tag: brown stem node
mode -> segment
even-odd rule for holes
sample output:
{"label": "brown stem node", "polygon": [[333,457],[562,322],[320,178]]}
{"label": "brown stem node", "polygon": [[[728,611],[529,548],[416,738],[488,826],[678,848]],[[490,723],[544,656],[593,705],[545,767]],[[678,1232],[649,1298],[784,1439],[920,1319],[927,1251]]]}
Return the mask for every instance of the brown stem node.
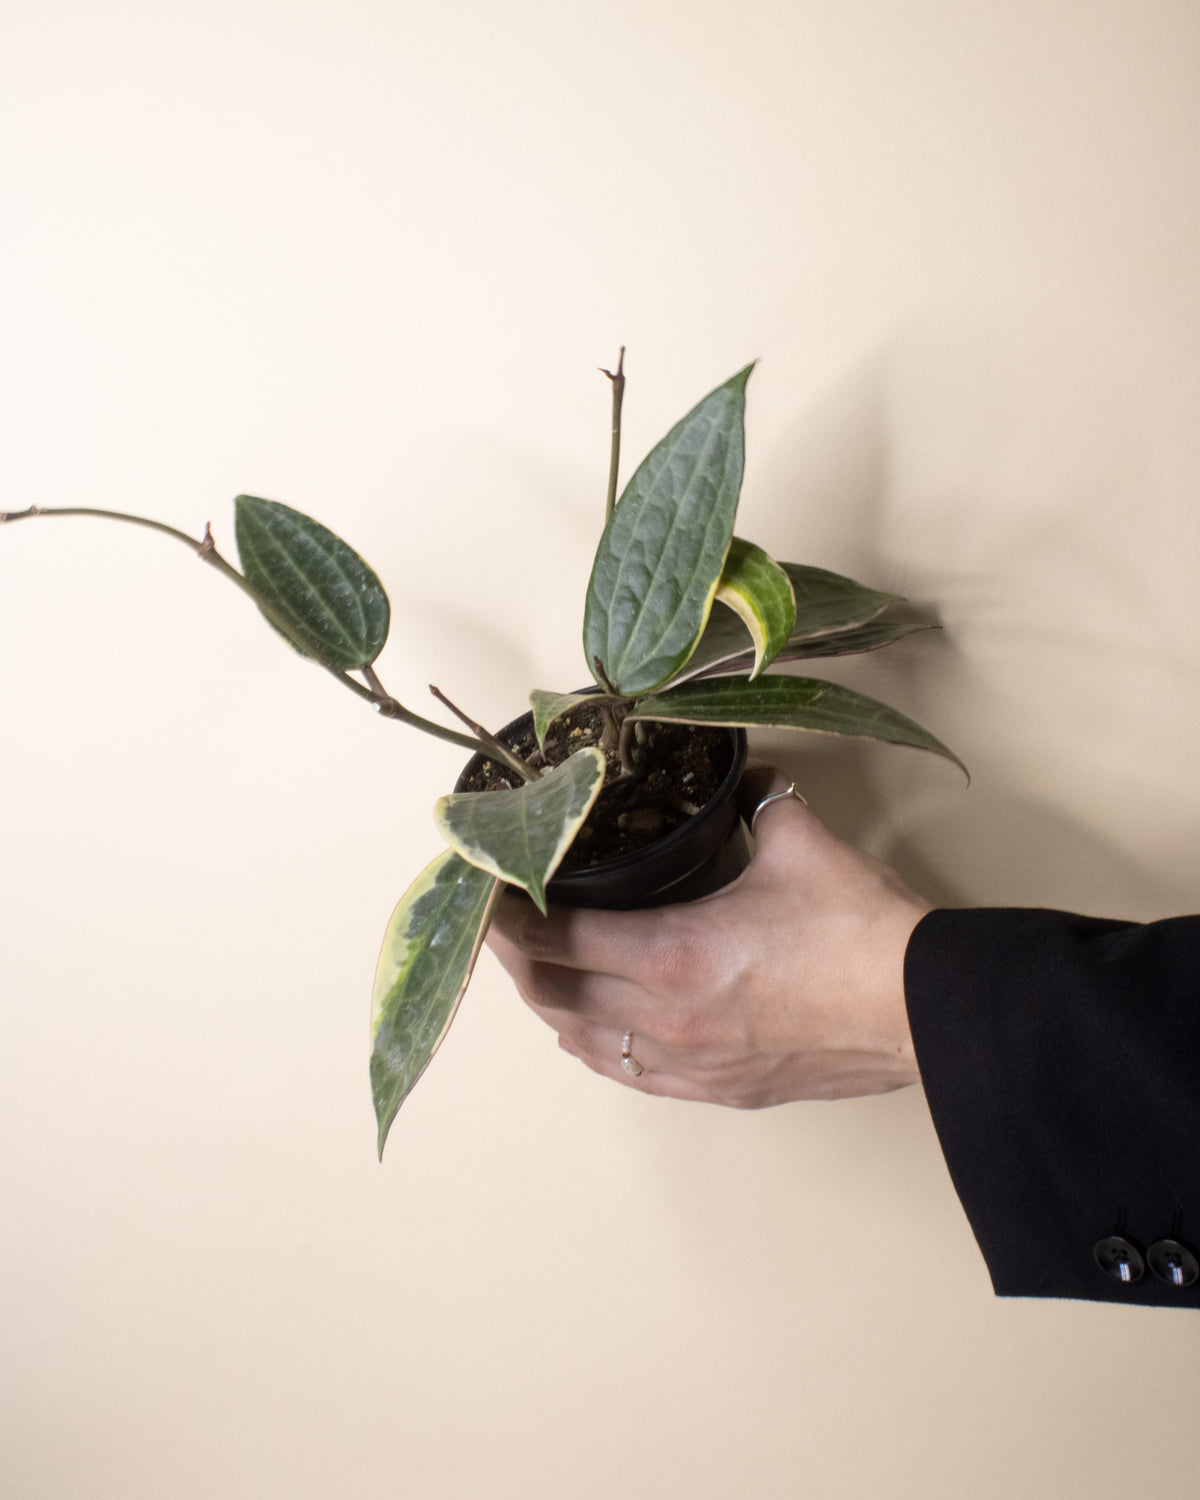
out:
{"label": "brown stem node", "polygon": [[525,762],[492,734],[462,711],[435,685],[429,684],[430,693],[467,726],[492,757],[506,764],[526,781],[536,779],[539,773]]}
{"label": "brown stem node", "polygon": [[611,381],[624,380],[623,363],[625,352],[625,346],[621,346],[619,352],[619,357],[616,371],[611,371],[601,366],[601,373],[605,374]]}

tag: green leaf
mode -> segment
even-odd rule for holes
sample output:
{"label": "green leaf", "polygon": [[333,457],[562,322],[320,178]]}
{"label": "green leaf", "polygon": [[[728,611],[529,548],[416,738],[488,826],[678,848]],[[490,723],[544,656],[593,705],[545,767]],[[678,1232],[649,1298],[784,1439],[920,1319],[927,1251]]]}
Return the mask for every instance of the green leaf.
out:
{"label": "green leaf", "polygon": [[792,584],[783,569],[760,548],[735,536],[732,540],[716,593],[716,599],[734,611],[749,632],[755,648],[750,680],[757,677],[777,656],[787,642],[795,625],[796,605]]}
{"label": "green leaf", "polygon": [[431,863],[398,903],[388,924],[376,970],[372,1002],[370,1078],[378,1129],[378,1150],[380,1158],[394,1117],[442,1042],[455,1015],[481,947],[500,882],[448,850]]}
{"label": "green leaf", "polygon": [[702,724],[724,724],[764,728],[789,728],[846,736],[863,737],[923,749],[947,758],[967,772],[957,756],[921,726],[884,704],[839,685],[815,679],[771,674],[750,683],[741,678],[719,677],[689,684],[640,700],[629,717],[639,719],[672,720]]}
{"label": "green leaf", "polygon": [[933,624],[916,622],[886,622],[874,621],[862,626],[842,631],[836,631],[814,637],[802,637],[789,643],[775,659],[778,663],[807,659],[859,654],[880,649],[912,634],[941,628]]}
{"label": "green leaf", "polygon": [[347,544],[318,522],[281,503],[241,494],[235,501],[235,532],[238,551],[246,580],[269,608],[268,618],[299,651],[337,670],[357,669],[375,661],[388,635],[390,612],[387,596],[377,576]]}
{"label": "green leaf", "polygon": [[903,601],[898,596],[870,589],[844,576],[812,566],[784,562],[780,564],[792,583],[796,601],[796,620],[790,638],[811,637],[863,624],[872,619],[890,605]]}
{"label": "green leaf", "polygon": [[[879,649],[915,633],[940,627],[923,623],[876,621],[850,630],[838,631],[815,637],[803,637],[789,642],[774,658],[776,665],[801,660],[863,653]],[[754,651],[746,648],[744,641],[731,642],[725,655],[715,654],[719,637],[714,633],[711,643],[714,649],[710,657],[694,667],[694,658],[675,682],[720,675],[748,675],[754,664]],[[710,645],[709,633],[707,629],[700,650]]]}
{"label": "green leaf", "polygon": [[533,689],[529,698],[533,713],[535,735],[539,748],[544,748],[545,734],[555,720],[579,705],[586,703],[595,705],[608,704],[620,701],[606,694],[588,693],[555,693],[547,690]]}
{"label": "green leaf", "polygon": [[748,366],[700,402],[649,454],[632,477],[605,528],[596,553],[585,605],[584,647],[588,668],[600,680],[594,664],[598,658],[610,686],[624,695],[653,689],[670,679],[689,657],[704,629],[732,535],[743,470],[745,387],[753,366]]}
{"label": "green leaf", "polygon": [[434,810],[435,823],[452,848],[470,863],[528,891],[542,913],[546,912],[545,887],[586,817],[603,783],[606,756],[598,749],[591,747],[579,751],[544,775],[513,790],[450,794],[439,799]]}

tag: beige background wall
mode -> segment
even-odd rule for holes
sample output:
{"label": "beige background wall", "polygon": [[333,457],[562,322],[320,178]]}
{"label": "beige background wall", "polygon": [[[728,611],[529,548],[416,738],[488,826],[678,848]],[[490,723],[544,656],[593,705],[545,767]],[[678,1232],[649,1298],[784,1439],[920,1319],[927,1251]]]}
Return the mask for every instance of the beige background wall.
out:
{"label": "beige background wall", "polygon": [[[819,812],[946,902],[1045,904],[1144,918],[1197,909],[1200,394],[1200,13],[1190,0],[812,0],[446,2],[45,0],[6,8],[2,57],[5,298],[0,505],[87,503],[140,510],[231,543],[231,496],[247,489],[314,511],[358,546],[388,582],[395,610],[384,680],[420,707],[431,680],[493,722],[516,712],[529,686],[572,687],[582,676],[575,625],[603,499],[608,388],[595,370],[629,344],[628,455],[635,456],[710,387],[755,355],[743,529],[769,547],[900,591],[947,629],[842,674],[921,718],[965,755],[975,784],[918,755],[802,746],[790,759]],[[451,1037],[376,1165],[365,1071],[367,989],[391,903],[437,846],[428,807],[457,771],[458,753],[382,723],[281,647],[239,598],[169,541],[97,523],[47,521],[0,532],[0,692],[4,708],[0,849],[2,1491],[17,1500],[555,1497],[1116,1497],[1190,1492],[1200,1454],[1200,1325],[1195,1316],[994,1300],[918,1094],[742,1115],[644,1100],[563,1059],[487,957]]]}

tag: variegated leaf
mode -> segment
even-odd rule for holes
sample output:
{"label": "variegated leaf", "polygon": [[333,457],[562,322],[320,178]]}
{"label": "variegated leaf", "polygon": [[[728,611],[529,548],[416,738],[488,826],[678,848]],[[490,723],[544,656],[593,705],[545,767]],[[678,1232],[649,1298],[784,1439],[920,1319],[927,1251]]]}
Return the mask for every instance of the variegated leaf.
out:
{"label": "variegated leaf", "polygon": [[716,677],[674,688],[639,701],[629,717],[708,724],[726,724],[752,728],[790,728],[823,733],[867,738],[920,748],[949,759],[966,772],[965,766],[953,752],[917,723],[884,704],[837,684],[809,678],[770,674],[752,683],[737,677]]}
{"label": "variegated leaf", "polygon": [[785,571],[759,547],[734,536],[716,592],[716,599],[732,610],[746,627],[753,642],[754,652],[750,680],[756,678],[777,656],[787,642],[795,626],[796,604],[792,585]]}
{"label": "variegated leaf", "polygon": [[732,535],[743,470],[745,389],[752,367],[747,367],[705,398],[667,434],[636,470],[606,525],[595,556],[585,604],[584,648],[588,669],[601,681],[597,660],[609,685],[623,695],[647,691],[667,682],[691,654],[704,629]]}
{"label": "variegated leaf", "polygon": [[603,782],[606,761],[602,751],[589,746],[540,777],[512,790],[453,794],[440,798],[434,809],[435,823],[452,848],[470,863],[526,890],[544,915],[546,908],[545,887],[589,812]]}
{"label": "variegated leaf", "polygon": [[448,850],[431,863],[398,903],[388,923],[376,970],[372,1002],[370,1079],[378,1129],[378,1150],[380,1158],[395,1115],[442,1042],[468,983],[485,934],[500,881]]}
{"label": "variegated leaf", "polygon": [[[867,623],[892,603],[901,602],[896,596],[869,589],[850,579],[827,570],[791,563],[780,563],[793,588],[796,605],[796,619],[777,661],[800,659],[793,646]],[[753,643],[744,624],[730,610],[714,607],[695,651],[672,680],[672,686],[703,676],[742,671],[754,663]]]}
{"label": "variegated leaf", "polygon": [[706,625],[703,635],[695,650],[684,666],[670,681],[672,686],[715,672],[750,670],[754,660],[754,646],[745,623],[728,607],[716,600]]}
{"label": "variegated leaf", "polygon": [[619,701],[605,694],[587,693],[555,693],[547,690],[533,689],[530,694],[530,702],[533,713],[534,730],[539,748],[544,748],[545,736],[551,724],[558,718],[572,709],[586,703],[595,705],[608,704]]}

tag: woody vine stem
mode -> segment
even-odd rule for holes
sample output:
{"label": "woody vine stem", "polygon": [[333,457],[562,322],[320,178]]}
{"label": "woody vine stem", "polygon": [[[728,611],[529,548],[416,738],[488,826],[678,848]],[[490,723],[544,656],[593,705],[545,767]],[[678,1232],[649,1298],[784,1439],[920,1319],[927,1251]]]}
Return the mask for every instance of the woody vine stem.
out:
{"label": "woody vine stem", "polygon": [[[202,538],[197,539],[165,523],[135,514],[91,507],[44,507],[32,505],[22,511],[0,512],[0,524],[42,517],[91,517],[122,522],[155,531],[173,538],[187,546],[202,560],[237,586],[289,640],[289,632],[270,604],[217,550],[208,523]],[[484,731],[477,736],[469,736],[413,713],[388,693],[370,665],[360,669],[367,685],[357,681],[343,669],[319,662],[336,680],[373,706],[382,717],[394,719],[467,750],[502,759],[526,781],[533,774],[527,765]]]}

